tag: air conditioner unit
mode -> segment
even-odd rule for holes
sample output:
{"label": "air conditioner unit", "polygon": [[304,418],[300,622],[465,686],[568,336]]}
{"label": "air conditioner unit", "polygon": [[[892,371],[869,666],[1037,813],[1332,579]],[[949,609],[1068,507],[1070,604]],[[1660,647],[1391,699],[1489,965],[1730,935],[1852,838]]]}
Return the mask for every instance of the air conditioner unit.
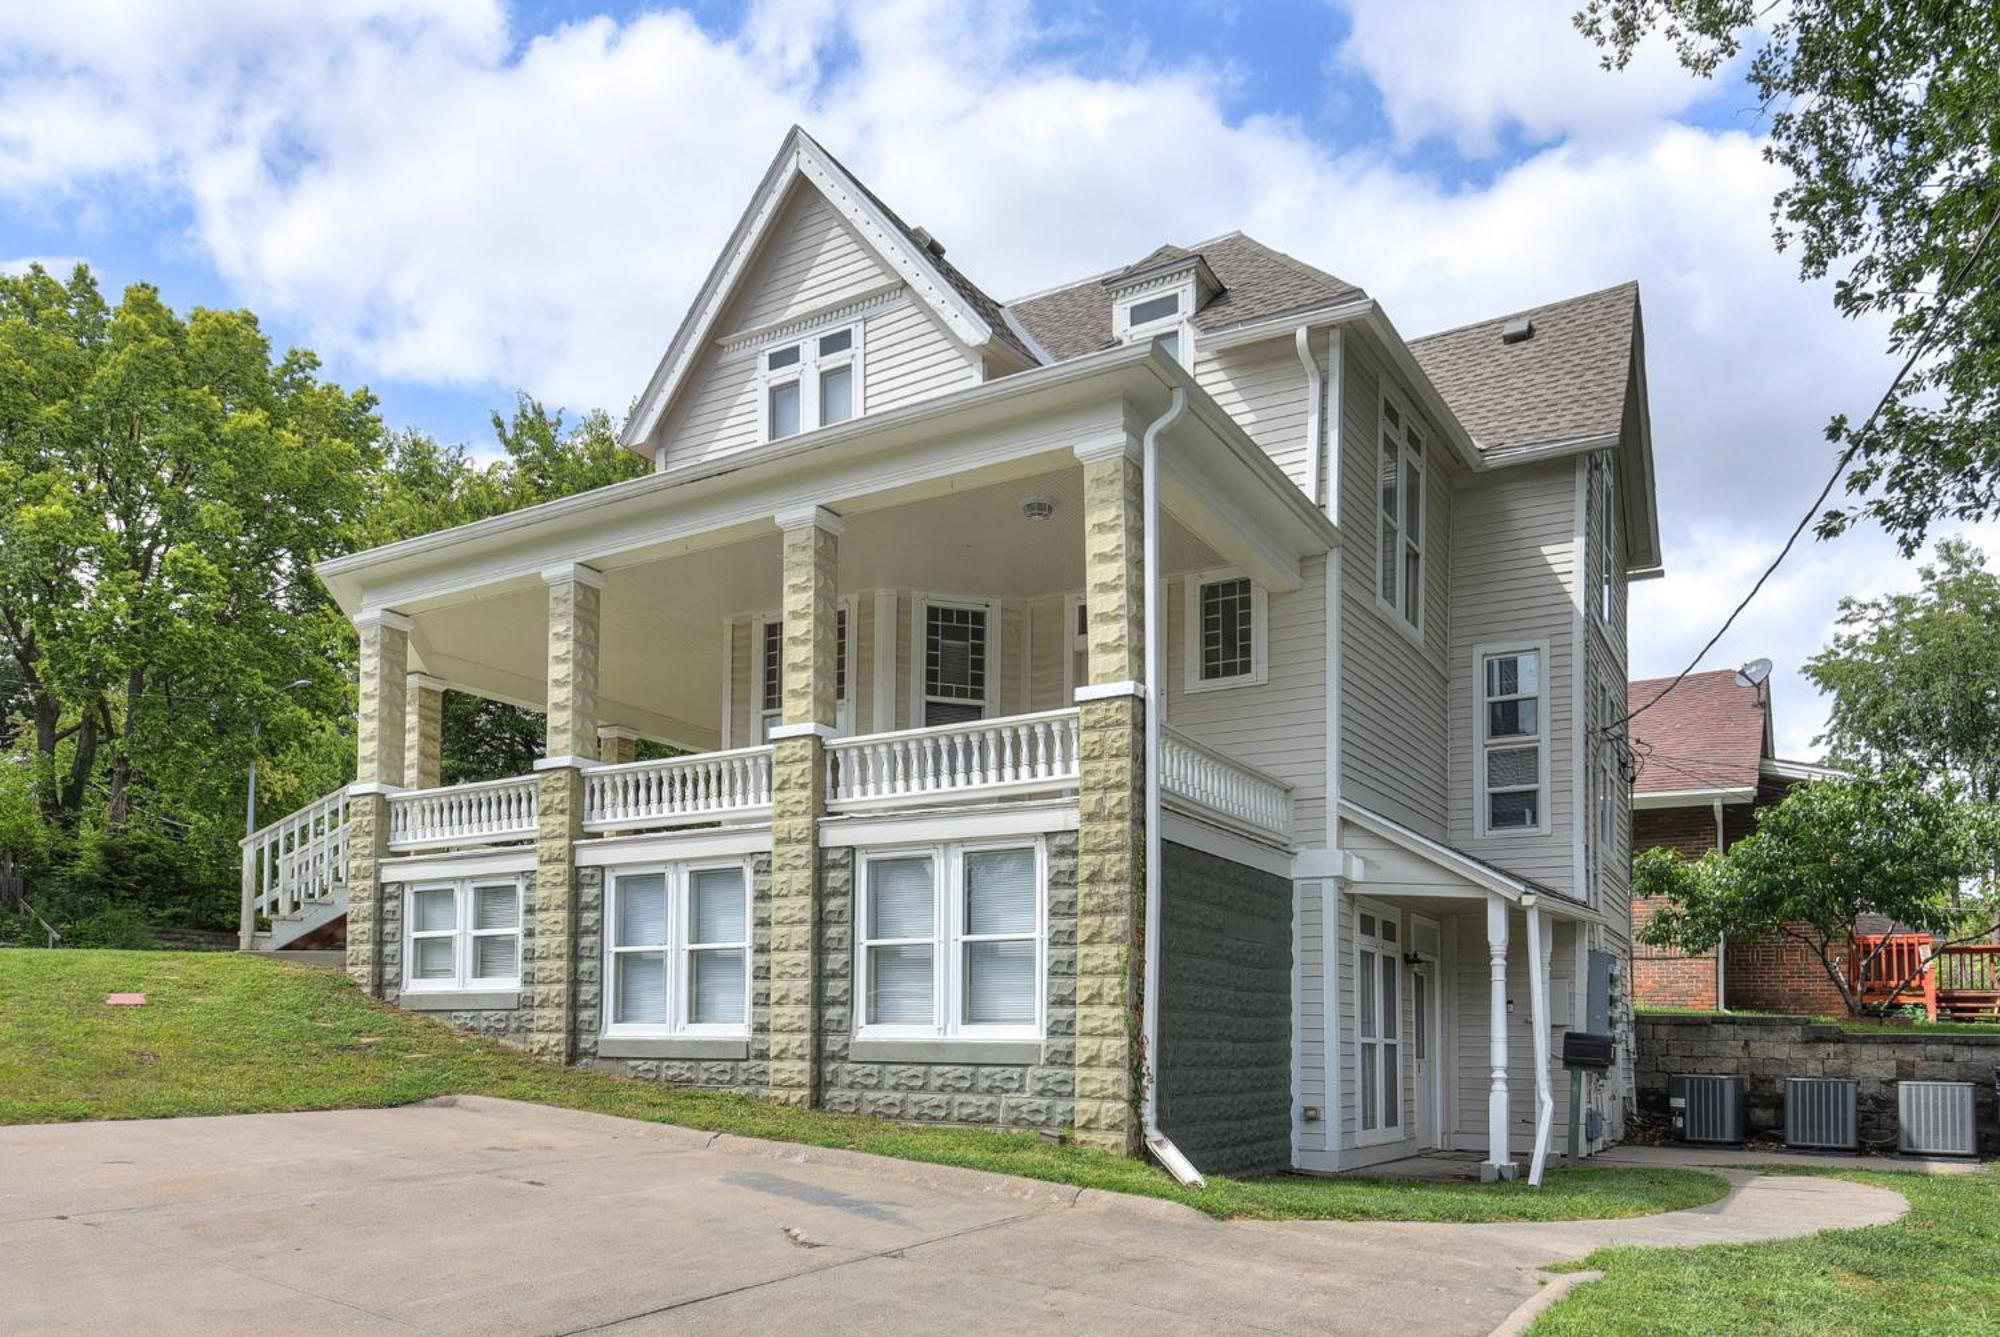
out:
{"label": "air conditioner unit", "polygon": [[1899,1151],[1913,1155],[1974,1157],[1977,1153],[1974,1083],[1943,1081],[1902,1081],[1897,1084],[1899,1111]]}
{"label": "air conditioner unit", "polygon": [[1826,1078],[1788,1078],[1785,1085],[1784,1102],[1784,1140],[1787,1147],[1798,1149],[1853,1151],[1858,1149],[1858,1083],[1850,1079]]}
{"label": "air conditioner unit", "polygon": [[1686,1143],[1715,1144],[1740,1144],[1744,1137],[1745,1115],[1745,1082],[1741,1077],[1709,1075],[1669,1076],[1669,1103],[1672,1129],[1677,1140]]}

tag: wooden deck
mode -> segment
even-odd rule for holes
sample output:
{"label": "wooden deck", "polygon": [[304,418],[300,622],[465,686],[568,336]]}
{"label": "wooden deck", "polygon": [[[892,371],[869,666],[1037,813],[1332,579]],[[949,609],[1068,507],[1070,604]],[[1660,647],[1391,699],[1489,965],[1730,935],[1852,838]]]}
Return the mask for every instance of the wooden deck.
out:
{"label": "wooden deck", "polygon": [[2000,944],[1961,944],[1933,953],[1932,937],[1922,934],[1886,935],[1856,935],[1850,957],[1850,983],[1863,1006],[1886,1006],[1900,983],[1911,981],[1894,1000],[1901,1005],[1922,1005],[1931,1020],[2000,1021]]}

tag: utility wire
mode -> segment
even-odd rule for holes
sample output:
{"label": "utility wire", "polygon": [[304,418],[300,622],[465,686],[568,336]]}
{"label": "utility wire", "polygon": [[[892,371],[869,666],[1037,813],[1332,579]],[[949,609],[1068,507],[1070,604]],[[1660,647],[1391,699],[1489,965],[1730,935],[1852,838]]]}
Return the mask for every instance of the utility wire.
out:
{"label": "utility wire", "polygon": [[[1700,664],[1763,588],[1816,516],[1849,466],[1857,449],[1928,346],[1927,336],[1919,339],[1849,446],[1841,454],[1829,478],[1772,561],[1715,632],[1689,662],[1652,699],[1599,730],[1608,736],[1660,702]],[[2000,207],[1995,208],[1970,254],[1939,290],[1939,303],[1949,296],[1981,257],[2000,220]]]}

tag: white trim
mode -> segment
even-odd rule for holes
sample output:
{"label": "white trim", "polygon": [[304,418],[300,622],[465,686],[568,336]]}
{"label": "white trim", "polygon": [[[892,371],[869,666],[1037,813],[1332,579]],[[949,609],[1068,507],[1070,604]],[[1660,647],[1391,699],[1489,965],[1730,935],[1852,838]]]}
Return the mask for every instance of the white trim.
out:
{"label": "white trim", "polygon": [[768,821],[762,820],[736,828],[725,827],[676,832],[651,832],[635,835],[577,839],[573,844],[573,861],[576,867],[622,867],[637,864],[713,859],[770,853],[771,841]]}
{"label": "white trim", "polygon": [[818,844],[825,849],[925,841],[963,841],[1075,831],[1081,823],[1075,798],[1051,800],[1016,800],[981,808],[962,810],[927,810],[884,815],[870,814],[830,815],[818,823]]}
{"label": "white trim", "polygon": [[816,737],[826,741],[841,737],[839,727],[815,722],[773,725],[767,732],[767,741],[774,742],[807,737]]}
{"label": "white trim", "polygon": [[443,679],[422,672],[411,672],[406,675],[406,692],[414,692],[420,688],[442,692],[450,689],[450,685]]}
{"label": "white trim", "polygon": [[[814,329],[791,343],[776,343],[759,351],[755,381],[757,396],[758,440],[761,445],[786,440],[865,417],[864,356],[864,324],[858,321],[848,326],[832,325]],[[797,386],[797,429],[781,437],[774,436],[770,413],[772,391],[787,385]],[[850,373],[848,415],[833,422],[826,422],[822,398],[825,376],[844,369]],[[821,350],[825,340],[843,332],[850,336],[846,347],[830,354]],[[774,353],[790,350],[797,356],[782,368],[773,368],[769,362]],[[779,519],[781,527],[790,528],[782,512]]]}
{"label": "white trim", "polygon": [[1291,881],[1293,858],[1286,852],[1213,825],[1194,816],[1178,811],[1167,811],[1162,814],[1162,839],[1210,855]]}
{"label": "white trim", "polygon": [[532,770],[537,773],[565,769],[588,770],[601,766],[601,759],[574,754],[559,754],[535,759],[532,765]]}
{"label": "white trim", "polygon": [[536,865],[536,852],[533,846],[523,846],[501,851],[471,850],[445,854],[432,854],[384,859],[380,866],[379,881],[386,884],[422,881],[429,882],[532,873]]}
{"label": "white trim", "polygon": [[365,607],[353,614],[351,621],[357,630],[375,626],[406,632],[412,630],[413,620],[407,615],[383,607]]}
{"label": "white trim", "polygon": [[[1572,896],[1590,904],[1597,889],[1589,880],[1586,814],[1588,800],[1587,695],[1591,664],[1584,572],[1589,565],[1587,548],[1588,456],[1579,456],[1575,467],[1574,498],[1576,532],[1572,556],[1571,609],[1572,652],[1570,682],[1571,824]],[[1626,675],[1621,667],[1618,677],[1622,682]]]}
{"label": "white trim", "polygon": [[729,749],[736,745],[733,730],[734,722],[733,680],[734,674],[734,630],[738,620],[733,615],[724,619],[721,650],[722,672],[722,693],[719,720],[719,743],[724,750]]}
{"label": "white trim", "polygon": [[[1118,289],[1113,296],[1113,338],[1122,343],[1153,343],[1169,334],[1175,341],[1173,356],[1182,366],[1192,368],[1196,357],[1196,333],[1191,323],[1199,300],[1193,272],[1183,271],[1137,279],[1131,287]],[[1130,322],[1134,307],[1173,296],[1176,301],[1175,311],[1168,315],[1151,319],[1135,325]]]}
{"label": "white trim", "polygon": [[[1408,1140],[1410,1134],[1403,1085],[1404,1031],[1402,1014],[1404,1007],[1403,955],[1407,947],[1402,910],[1383,902],[1357,896],[1354,902],[1355,930],[1351,949],[1355,977],[1354,1016],[1356,1046],[1354,1060],[1357,1101],[1354,1145],[1364,1147]],[[1379,1055],[1376,1128],[1365,1128],[1360,1095],[1366,1088],[1361,1079],[1365,1043],[1374,1043]],[[1360,1031],[1363,987],[1375,988],[1376,1035],[1365,1038]],[[1393,1028],[1384,1024],[1389,1015],[1379,985],[1388,972],[1394,975]],[[1373,977],[1364,977],[1360,956],[1365,950],[1377,959]],[[1381,1118],[1388,1091],[1395,1091],[1395,1122]],[[1377,933],[1368,935],[1361,927],[1360,915],[1369,914],[1377,920]],[[1379,930],[1385,922],[1396,926],[1394,938],[1384,938]],[[1389,1072],[1389,1048],[1394,1047],[1394,1070]]]}
{"label": "white trim", "polygon": [[1632,807],[1636,810],[1647,810],[1688,806],[1704,806],[1717,802],[1730,805],[1754,803],[1757,791],[1754,786],[1678,790],[1635,793],[1632,798]]}
{"label": "white trim", "polygon": [[371,781],[357,781],[346,787],[349,797],[380,796],[391,796],[405,792],[407,787],[402,785]]}
{"label": "white trim", "polygon": [[[417,994],[482,990],[508,991],[520,989],[526,946],[523,938],[526,922],[524,901],[528,874],[510,871],[487,876],[461,871],[450,877],[404,883],[401,933],[403,950],[402,993]],[[492,930],[476,929],[474,911],[478,892],[499,887],[511,888],[514,899],[514,921],[511,927]],[[509,976],[476,976],[476,938],[512,936],[515,943],[515,971]],[[451,979],[416,979],[417,941],[448,937],[453,945],[454,972]],[[454,923],[450,930],[417,930],[414,908],[418,893],[451,891],[454,905]]]}
{"label": "white trim", "polygon": [[921,592],[912,594],[910,629],[910,669],[911,729],[926,727],[926,707],[928,703],[926,664],[926,638],[927,610],[932,607],[980,610],[985,617],[984,698],[981,704],[983,720],[997,719],[1001,701],[1002,639],[1002,600]]}
{"label": "white trim", "polygon": [[[1550,661],[1547,640],[1481,642],[1472,646],[1473,698],[1474,831],[1481,839],[1505,839],[1522,836],[1546,836],[1552,831],[1551,728],[1549,707]],[[1489,740],[1487,733],[1486,665],[1489,659],[1529,655],[1537,656],[1536,715],[1537,733]],[[1529,746],[1537,748],[1537,822],[1526,827],[1491,827],[1486,760],[1488,751],[1518,749]]]}
{"label": "white trim", "polygon": [[1079,700],[1077,693],[1088,684],[1079,680],[1076,659],[1080,639],[1085,656],[1083,676],[1088,676],[1088,640],[1087,623],[1084,632],[1077,632],[1077,623],[1080,615],[1087,619],[1087,602],[1083,592],[1064,594],[1062,600],[1060,645],[1063,665],[1064,699]]}
{"label": "white trim", "polygon": [[780,530],[786,532],[809,527],[819,529],[837,537],[845,533],[845,524],[841,517],[823,506],[809,504],[803,506],[786,508],[775,512],[774,520]]}
{"label": "white trim", "polygon": [[[1341,800],[1340,816],[1410,852],[1460,876],[1475,887],[1512,902],[1536,893],[1537,888],[1526,882],[1506,875],[1460,852],[1348,800]],[[1407,889],[1398,889],[1399,896],[1413,894]]]}
{"label": "white trim", "polygon": [[639,741],[643,736],[636,730],[625,726],[611,725],[600,725],[597,729],[597,736],[600,742],[615,739],[629,741]]}
{"label": "white trim", "polygon": [[[1269,617],[1266,591],[1260,583],[1238,569],[1226,567],[1188,573],[1181,578],[1183,593],[1183,694],[1189,695],[1237,687],[1262,685],[1268,682],[1268,631]],[[1251,668],[1248,673],[1213,679],[1202,678],[1202,661],[1205,649],[1201,610],[1202,593],[1206,586],[1242,580],[1249,584],[1251,599]]]}
{"label": "white trim", "polygon": [[1320,880],[1322,918],[1322,1068],[1327,1086],[1324,1119],[1327,1126],[1327,1153],[1337,1164],[1345,1133],[1343,1104],[1345,1077],[1342,1055],[1342,1037],[1346,1018],[1340,1006],[1341,969],[1339,919],[1342,912],[1342,883],[1337,877]]}
{"label": "white trim", "polygon": [[878,589],[874,594],[873,690],[871,732],[893,731],[896,727],[896,648],[898,624],[897,591]]}
{"label": "white trim", "polygon": [[1086,464],[1122,457],[1138,464],[1141,458],[1141,443],[1128,432],[1115,432],[1096,439],[1080,442],[1072,446],[1071,453],[1079,463]]}
{"label": "white trim", "polygon": [[1760,761],[1760,775],[1778,779],[1801,781],[1841,780],[1851,778],[1851,771],[1818,763],[1772,758],[1767,757]]}
{"label": "white trim", "polygon": [[[751,1032],[755,945],[754,870],[748,857],[621,865],[605,875],[603,891],[599,1034],[613,1039],[697,1037],[747,1039]],[[732,872],[740,876],[743,907],[743,938],[700,944],[691,940],[693,877],[702,872]],[[702,1023],[693,1019],[693,957],[702,951],[739,953],[742,960],[741,1020]],[[664,960],[665,1015],[657,1022],[620,1022],[614,1019],[619,955],[659,954]],[[626,947],[617,943],[617,910],[624,880],[658,875],[664,899],[663,942]]]}
{"label": "white trim", "polygon": [[[1371,518],[1376,561],[1372,591],[1373,604],[1402,634],[1420,647],[1424,645],[1429,599],[1426,587],[1433,543],[1428,506],[1431,434],[1430,424],[1415,415],[1402,391],[1387,376],[1380,378],[1371,444],[1371,465],[1379,477],[1383,438],[1389,427],[1388,410],[1392,405],[1400,421],[1396,436],[1398,512],[1394,515],[1396,600],[1385,599],[1382,594],[1383,561],[1381,528],[1382,516],[1379,482],[1375,490]],[[1418,438],[1417,458],[1419,482],[1417,500],[1417,578],[1415,596],[1417,617],[1413,621],[1404,615],[1402,604],[1407,598],[1405,557],[1408,540],[1407,476],[1411,461],[1409,436],[1414,431]]]}
{"label": "white trim", "polygon": [[720,361],[728,362],[744,360],[751,355],[860,321],[865,316],[884,313],[909,304],[913,299],[909,289],[899,280],[891,279],[848,301],[737,331],[716,341]]}
{"label": "white trim", "polygon": [[1135,680],[1122,680],[1114,682],[1084,685],[1077,688],[1073,694],[1076,703],[1081,704],[1094,701],[1132,697],[1144,698],[1145,694],[1144,684]]}
{"label": "white trim", "polygon": [[606,581],[604,573],[581,563],[572,562],[552,565],[541,569],[540,576],[544,583],[551,586],[564,583],[572,583],[584,585],[600,590],[604,588]]}

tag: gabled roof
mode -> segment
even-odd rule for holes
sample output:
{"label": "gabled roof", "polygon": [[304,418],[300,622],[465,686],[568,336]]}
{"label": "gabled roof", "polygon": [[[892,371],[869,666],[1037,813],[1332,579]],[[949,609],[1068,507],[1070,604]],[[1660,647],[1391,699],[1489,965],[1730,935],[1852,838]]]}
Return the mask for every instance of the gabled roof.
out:
{"label": "gabled roof", "polygon": [[[1638,327],[1638,284],[1627,283],[1411,340],[1410,351],[1483,450],[1592,439],[1616,440],[1621,431],[1634,369],[1634,350]],[[1525,318],[1533,329],[1529,337],[1513,343],[1502,340],[1502,329]]]}
{"label": "gabled roof", "polygon": [[728,305],[795,181],[802,177],[823,194],[842,217],[964,345],[973,350],[991,349],[1023,368],[1043,361],[1015,329],[1003,308],[943,258],[941,251],[893,212],[800,127],[794,126],[786,137],[666,351],[621,434],[622,445],[649,454],[648,440],[713,332],[714,323]]}
{"label": "gabled roof", "polygon": [[[1634,783],[1634,795],[1689,794],[1690,802],[1705,803],[1718,791],[1756,791],[1763,762],[1772,755],[1768,686],[1743,686],[1733,669],[1690,674],[1668,694],[1630,720],[1631,740],[1639,770]],[[1635,680],[1628,684],[1628,712],[1648,707],[1672,679]]]}
{"label": "gabled roof", "polygon": [[1295,311],[1304,311],[1366,296],[1360,288],[1268,247],[1237,231],[1190,247],[1163,245],[1131,265],[1011,302],[1008,308],[1051,356],[1060,360],[1105,348],[1113,343],[1113,283],[1196,256],[1206,263],[1223,290],[1192,316],[1193,327],[1205,334]]}
{"label": "gabled roof", "polygon": [[1544,884],[1512,872],[1498,865],[1426,835],[1404,824],[1348,799],[1341,799],[1339,806],[1341,816],[1410,853],[1481,888],[1494,892],[1508,900],[1518,902],[1522,897],[1546,895],[1562,899],[1572,899]]}

